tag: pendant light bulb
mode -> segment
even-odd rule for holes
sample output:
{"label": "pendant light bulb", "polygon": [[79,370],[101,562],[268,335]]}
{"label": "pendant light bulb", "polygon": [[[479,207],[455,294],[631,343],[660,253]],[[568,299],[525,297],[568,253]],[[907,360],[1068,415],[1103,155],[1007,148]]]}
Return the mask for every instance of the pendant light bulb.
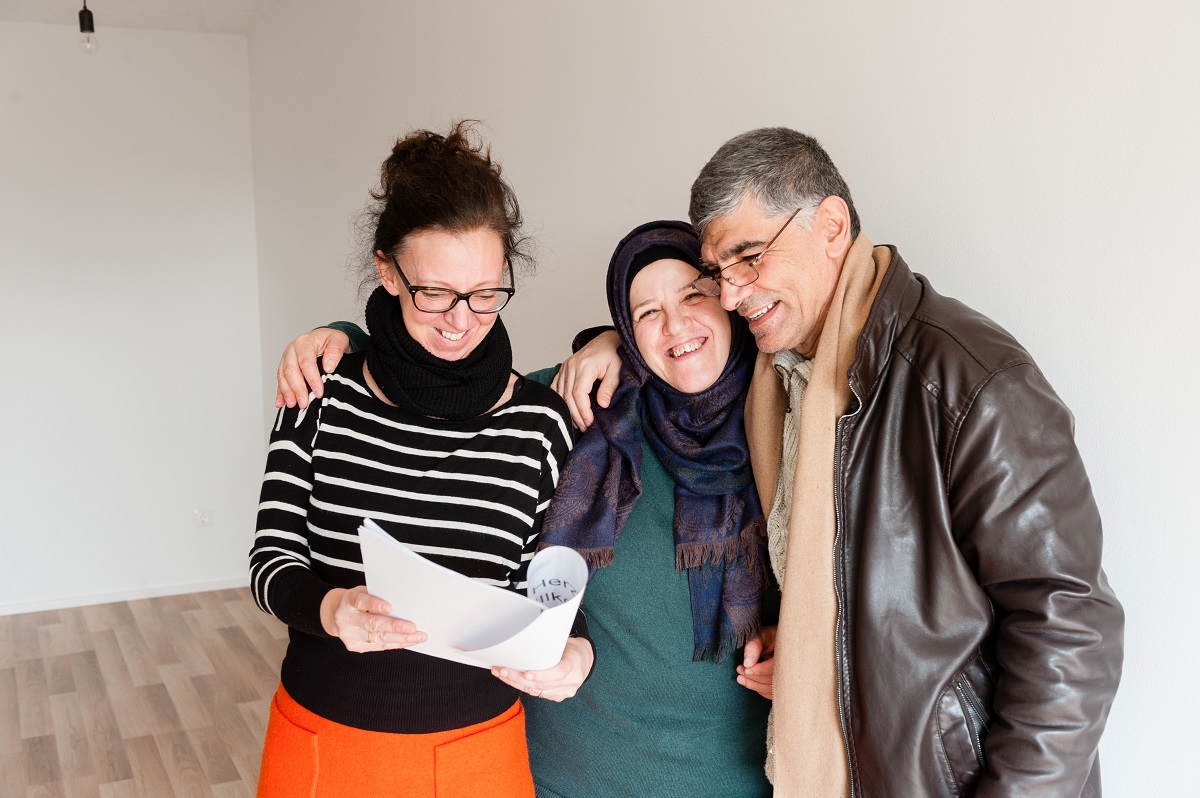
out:
{"label": "pendant light bulb", "polygon": [[90,55],[98,52],[99,44],[95,34],[93,14],[86,6],[86,0],[83,1],[83,8],[79,11],[80,36],[78,44],[81,50],[85,53]]}

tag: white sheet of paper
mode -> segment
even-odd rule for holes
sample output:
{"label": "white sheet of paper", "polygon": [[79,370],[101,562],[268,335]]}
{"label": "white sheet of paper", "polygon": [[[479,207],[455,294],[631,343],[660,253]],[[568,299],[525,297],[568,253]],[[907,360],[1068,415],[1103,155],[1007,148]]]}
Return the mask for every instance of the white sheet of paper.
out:
{"label": "white sheet of paper", "polygon": [[478,667],[502,666],[518,670],[541,670],[558,664],[586,586],[588,569],[582,557],[572,549],[553,545],[537,553],[528,568],[529,597],[477,581],[432,562],[386,533],[374,522],[366,518],[358,530],[368,592],[391,603],[393,617],[409,620],[429,636],[427,642],[409,647],[414,651]]}

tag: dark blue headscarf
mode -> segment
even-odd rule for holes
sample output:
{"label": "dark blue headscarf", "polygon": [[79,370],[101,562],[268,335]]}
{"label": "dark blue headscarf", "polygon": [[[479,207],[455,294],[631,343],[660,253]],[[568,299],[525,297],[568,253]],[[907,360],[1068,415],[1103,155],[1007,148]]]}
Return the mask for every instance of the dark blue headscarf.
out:
{"label": "dark blue headscarf", "polygon": [[651,262],[642,256],[652,250],[653,259],[676,258],[700,269],[699,239],[691,226],[683,222],[657,221],[637,227],[619,243],[610,262],[607,285],[609,308],[621,342],[622,380],[608,409],[595,407],[595,424],[584,434],[569,457],[542,529],[542,545],[565,545],[580,551],[594,568],[612,563],[615,543],[642,490],[640,471],[645,440],[675,482],[674,533],[677,569],[688,571],[694,634],[694,660],[714,659],[718,662],[760,629],[760,597],[766,585],[765,521],[753,482],[743,420],[745,395],[753,370],[756,348],[743,320],[731,313],[732,347],[722,375],[708,388],[692,395],[677,390],[651,372],[635,344],[628,291],[635,271]]}

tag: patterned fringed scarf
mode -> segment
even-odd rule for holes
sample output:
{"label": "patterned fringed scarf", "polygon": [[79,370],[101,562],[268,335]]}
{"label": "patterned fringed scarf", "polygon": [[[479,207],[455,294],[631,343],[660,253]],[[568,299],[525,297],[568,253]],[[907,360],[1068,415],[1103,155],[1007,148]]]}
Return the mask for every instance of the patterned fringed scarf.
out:
{"label": "patterned fringed scarf", "polygon": [[664,220],[636,227],[616,248],[608,272],[608,303],[621,343],[623,364],[621,384],[607,409],[595,407],[595,424],[584,434],[568,460],[543,526],[541,545],[566,545],[581,552],[593,568],[612,564],[616,540],[642,491],[641,474],[643,440],[649,445],[675,482],[674,532],[677,570],[687,569],[694,631],[694,660],[721,660],[743,644],[760,628],[760,598],[766,583],[765,523],[751,473],[743,419],[744,397],[753,369],[756,348],[740,317],[732,316],[732,348],[722,375],[706,390],[693,394],[679,392],[650,371],[635,345],[628,292],[638,254],[667,247],[672,258],[699,265],[699,240],[689,224]]}

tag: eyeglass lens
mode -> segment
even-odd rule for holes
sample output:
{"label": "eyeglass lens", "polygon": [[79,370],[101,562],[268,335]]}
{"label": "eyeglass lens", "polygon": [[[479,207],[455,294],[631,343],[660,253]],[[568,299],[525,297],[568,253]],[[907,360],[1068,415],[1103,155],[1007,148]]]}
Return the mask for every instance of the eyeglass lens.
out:
{"label": "eyeglass lens", "polygon": [[420,289],[413,293],[414,303],[419,310],[430,312],[444,312],[449,310],[461,299],[465,299],[472,311],[480,313],[496,312],[503,308],[509,298],[509,294],[504,291],[486,289],[462,295],[450,290]]}

